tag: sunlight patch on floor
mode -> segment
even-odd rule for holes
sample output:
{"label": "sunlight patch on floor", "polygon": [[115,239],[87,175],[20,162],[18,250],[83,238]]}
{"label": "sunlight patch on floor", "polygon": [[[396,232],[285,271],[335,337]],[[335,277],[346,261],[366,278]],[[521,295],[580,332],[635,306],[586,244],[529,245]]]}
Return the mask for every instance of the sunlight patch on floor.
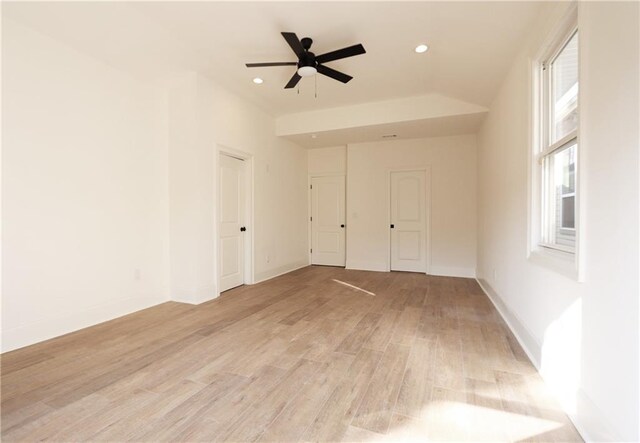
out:
{"label": "sunlight patch on floor", "polygon": [[445,401],[438,401],[428,404],[421,413],[421,418],[413,418],[395,414],[392,419],[387,434],[383,435],[352,426],[348,430],[346,439],[350,441],[373,442],[381,441],[390,442],[461,441],[518,441],[528,439],[559,428],[563,425],[555,421],[498,410],[459,402]]}
{"label": "sunlight patch on floor", "polygon": [[365,293],[372,296],[375,296],[376,294],[372,292],[366,290],[351,284],[336,279],[332,279],[333,281],[343,285],[351,288]]}

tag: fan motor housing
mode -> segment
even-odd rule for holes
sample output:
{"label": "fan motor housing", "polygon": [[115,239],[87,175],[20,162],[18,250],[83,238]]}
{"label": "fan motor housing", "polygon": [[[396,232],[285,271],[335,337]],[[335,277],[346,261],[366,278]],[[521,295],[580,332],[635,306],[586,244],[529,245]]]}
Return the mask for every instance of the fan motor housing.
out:
{"label": "fan motor housing", "polygon": [[311,52],[305,51],[301,56],[298,63],[298,67],[308,66],[313,67],[317,67],[317,63],[316,61],[315,54]]}

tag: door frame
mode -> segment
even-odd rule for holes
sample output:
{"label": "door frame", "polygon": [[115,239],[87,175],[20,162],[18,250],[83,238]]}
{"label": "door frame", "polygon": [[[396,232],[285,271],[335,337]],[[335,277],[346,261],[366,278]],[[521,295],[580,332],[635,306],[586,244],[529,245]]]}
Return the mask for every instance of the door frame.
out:
{"label": "door frame", "polygon": [[216,262],[216,297],[220,297],[220,285],[221,263],[219,239],[220,213],[218,209],[221,203],[221,189],[220,156],[224,155],[245,161],[245,224],[247,228],[243,244],[244,250],[244,284],[254,284],[255,280],[253,259],[254,255],[254,229],[255,225],[254,220],[254,162],[253,155],[243,151],[218,144],[216,147],[215,158],[216,184],[215,182],[216,202],[214,209],[214,218],[215,222],[214,231],[214,239]]}
{"label": "door frame", "polygon": [[311,219],[312,215],[312,193],[311,186],[313,178],[328,177],[344,177],[345,181],[345,258],[345,267],[346,269],[347,247],[347,232],[348,228],[347,217],[347,177],[345,173],[327,172],[329,173],[313,173],[308,175],[308,182],[307,186],[308,198],[308,212],[307,216],[308,232],[308,264],[312,265],[312,243],[313,239],[312,232],[312,223]]}
{"label": "door frame", "polygon": [[391,174],[395,172],[404,172],[425,171],[425,243],[424,250],[426,262],[425,274],[429,275],[431,270],[431,164],[419,167],[403,168],[395,168],[387,170],[387,205],[388,209],[387,214],[387,241],[388,247],[387,272],[391,272],[391,231],[390,227],[391,221],[391,199],[392,195],[391,190]]}

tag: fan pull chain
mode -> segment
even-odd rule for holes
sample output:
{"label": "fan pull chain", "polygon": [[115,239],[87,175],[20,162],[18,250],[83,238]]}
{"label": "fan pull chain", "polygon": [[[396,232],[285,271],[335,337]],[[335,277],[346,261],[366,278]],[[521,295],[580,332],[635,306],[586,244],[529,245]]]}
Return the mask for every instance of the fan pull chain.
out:
{"label": "fan pull chain", "polygon": [[317,75],[318,74],[314,75],[315,85],[315,97],[317,100]]}

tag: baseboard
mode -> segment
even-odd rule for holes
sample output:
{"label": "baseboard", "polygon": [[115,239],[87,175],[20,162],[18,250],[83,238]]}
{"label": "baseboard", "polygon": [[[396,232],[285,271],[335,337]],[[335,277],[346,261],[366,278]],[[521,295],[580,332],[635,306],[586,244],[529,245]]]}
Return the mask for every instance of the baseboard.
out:
{"label": "baseboard", "polygon": [[361,270],[379,272],[389,272],[388,267],[386,263],[381,263],[377,261],[361,261],[347,260],[346,265],[346,269],[355,270]]}
{"label": "baseboard", "polygon": [[302,268],[309,266],[308,260],[303,260],[266,271],[256,273],[255,278],[254,284],[260,283],[274,278]]}
{"label": "baseboard", "polygon": [[[565,410],[565,412],[577,430],[585,441],[624,441],[603,418],[604,416],[597,406],[580,387],[576,393],[576,409],[579,410],[579,415]],[[498,294],[485,279],[476,278],[481,288],[493,304],[543,379],[545,379],[541,372],[541,358],[542,346],[520,320],[507,306]]]}
{"label": "baseboard", "polygon": [[471,278],[476,278],[476,273],[475,268],[466,268],[450,267],[430,266],[429,275],[440,276],[452,277]]}
{"label": "baseboard", "polygon": [[585,441],[592,442],[599,442],[603,441],[616,442],[626,441],[619,434],[613,431],[611,426],[602,419],[603,415],[600,409],[582,389],[578,389],[576,402],[577,406],[580,411],[579,417],[573,414],[568,414],[570,419]]}
{"label": "baseboard", "polygon": [[[431,266],[428,273],[429,275],[440,276],[454,277],[471,278],[475,278],[476,273],[474,268],[439,267],[435,266]],[[361,270],[379,272],[389,272],[387,264],[376,261],[361,261],[347,260],[346,269],[355,270]]]}
{"label": "baseboard", "polygon": [[520,320],[504,303],[502,299],[486,280],[481,278],[475,278],[480,286],[493,304],[520,344],[527,355],[538,371],[540,370],[541,358],[541,352],[542,346]]}
{"label": "baseboard", "polygon": [[10,351],[34,344],[105,322],[144,309],[166,302],[167,298],[155,296],[120,299],[112,302],[87,309],[56,316],[19,327],[3,331],[2,336],[2,353]]}
{"label": "baseboard", "polygon": [[216,285],[213,284],[194,289],[188,288],[176,288],[171,290],[171,300],[178,302],[196,305],[215,299],[218,295]]}

